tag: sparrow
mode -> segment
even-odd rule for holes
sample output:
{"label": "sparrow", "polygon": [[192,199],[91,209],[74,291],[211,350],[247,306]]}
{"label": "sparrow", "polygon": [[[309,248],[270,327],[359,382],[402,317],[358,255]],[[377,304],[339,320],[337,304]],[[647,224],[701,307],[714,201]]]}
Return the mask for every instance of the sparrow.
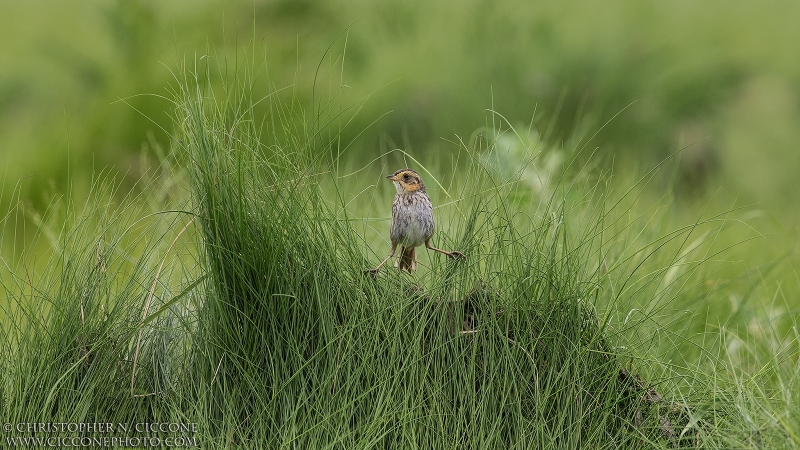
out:
{"label": "sparrow", "polygon": [[398,170],[393,174],[385,177],[393,182],[397,192],[392,205],[392,219],[390,232],[391,252],[378,266],[368,271],[374,276],[385,263],[395,255],[397,246],[401,246],[400,254],[394,265],[410,273],[417,269],[416,248],[424,244],[426,248],[444,254],[452,259],[465,258],[463,253],[456,251],[449,252],[431,246],[430,241],[435,229],[433,214],[433,206],[421,177],[413,170],[407,168]]}

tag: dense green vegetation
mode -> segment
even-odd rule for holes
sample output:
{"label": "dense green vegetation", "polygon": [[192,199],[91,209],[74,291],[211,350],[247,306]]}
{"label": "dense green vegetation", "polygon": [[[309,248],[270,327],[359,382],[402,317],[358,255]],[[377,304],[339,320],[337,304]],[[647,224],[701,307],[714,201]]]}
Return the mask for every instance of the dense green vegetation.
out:
{"label": "dense green vegetation", "polygon": [[[251,4],[92,2],[46,13],[32,31],[23,26],[42,11],[34,4],[12,4],[0,20],[0,131],[6,168],[2,245],[4,301],[0,304],[0,417],[6,422],[194,422],[203,447],[406,448],[610,448],[625,447],[796,448],[800,441],[796,255],[797,79],[795,5],[573,3],[341,3],[330,1]],[[469,255],[462,264],[422,252],[420,271],[411,278],[389,267],[375,280],[362,274],[388,252],[389,207],[394,190],[381,176],[408,165],[421,171],[436,207],[438,243]]]}

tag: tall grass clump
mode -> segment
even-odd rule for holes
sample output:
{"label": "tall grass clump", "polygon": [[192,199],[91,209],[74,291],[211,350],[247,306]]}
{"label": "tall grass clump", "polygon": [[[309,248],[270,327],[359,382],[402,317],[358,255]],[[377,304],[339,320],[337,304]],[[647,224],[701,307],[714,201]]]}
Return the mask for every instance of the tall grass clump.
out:
{"label": "tall grass clump", "polygon": [[[176,225],[181,225],[182,215],[159,212],[167,204],[150,196],[160,196],[159,182],[143,182],[147,194],[123,196],[121,200],[113,200],[118,186],[109,174],[101,174],[93,181],[92,196],[81,205],[58,200],[42,215],[20,204],[9,212],[2,224],[3,233],[13,231],[24,216],[39,225],[24,238],[33,250],[46,246],[50,249],[42,255],[25,248],[15,260],[4,261],[2,277],[3,301],[0,310],[0,358],[3,362],[0,379],[0,415],[7,423],[135,423],[169,419],[159,412],[172,410],[163,407],[167,392],[172,392],[179,382],[173,369],[180,366],[186,353],[185,339],[176,339],[188,330],[178,319],[185,316],[186,307],[177,308],[169,303],[193,269],[184,248],[173,240]],[[54,436],[50,433],[10,433],[5,430],[4,438]],[[72,437],[97,437],[91,433],[60,433]]]}
{"label": "tall grass clump", "polygon": [[[383,253],[388,247],[368,252],[367,245],[380,245],[361,234],[365,196],[351,196],[343,188],[353,177],[339,173],[341,144],[334,131],[318,127],[319,117],[307,117],[294,96],[286,102],[276,91],[262,101],[271,102],[266,117],[254,117],[250,75],[225,82],[226,90],[211,90],[213,70],[194,70],[181,79],[176,94],[176,120],[186,163],[208,278],[195,341],[198,372],[189,402],[216,445],[313,448],[611,448],[659,438],[661,432],[645,384],[626,371],[594,314],[598,269],[587,260],[593,252],[591,214],[570,224],[569,202],[562,200],[568,187],[544,195],[527,188],[517,172],[505,177],[476,156],[458,168],[461,175],[446,188],[424,167],[418,167],[432,189],[452,200],[437,210],[438,239],[468,255],[465,262],[435,259],[411,277],[389,267],[374,279],[363,272],[377,262],[362,255]],[[392,194],[377,187],[372,194],[389,211]]]}

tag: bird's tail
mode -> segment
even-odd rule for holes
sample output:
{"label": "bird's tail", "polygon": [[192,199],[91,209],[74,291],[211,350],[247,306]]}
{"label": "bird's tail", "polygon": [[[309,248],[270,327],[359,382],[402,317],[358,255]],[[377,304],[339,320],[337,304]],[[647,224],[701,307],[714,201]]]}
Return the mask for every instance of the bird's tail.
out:
{"label": "bird's tail", "polygon": [[406,270],[410,273],[417,269],[417,264],[415,247],[402,247],[400,257],[397,262],[398,267],[402,270]]}

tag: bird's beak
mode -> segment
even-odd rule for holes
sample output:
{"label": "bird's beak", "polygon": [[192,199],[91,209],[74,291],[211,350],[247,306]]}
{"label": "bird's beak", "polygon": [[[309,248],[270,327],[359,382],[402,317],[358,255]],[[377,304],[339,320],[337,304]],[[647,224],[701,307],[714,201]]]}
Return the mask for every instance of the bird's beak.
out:
{"label": "bird's beak", "polygon": [[385,177],[390,180],[395,181],[395,176],[393,175],[389,175]]}

